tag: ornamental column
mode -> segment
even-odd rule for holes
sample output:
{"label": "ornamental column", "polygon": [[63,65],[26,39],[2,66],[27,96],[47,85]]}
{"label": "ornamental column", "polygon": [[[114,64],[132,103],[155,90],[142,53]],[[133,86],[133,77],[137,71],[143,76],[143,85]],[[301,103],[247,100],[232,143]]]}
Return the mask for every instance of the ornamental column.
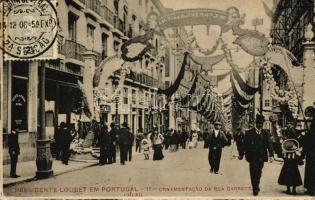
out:
{"label": "ornamental column", "polygon": [[47,138],[45,128],[46,130],[45,117],[45,64],[48,64],[40,61],[39,66],[39,123],[39,127],[37,141],[37,152],[36,163],[37,169],[36,174],[36,178],[41,179],[47,178],[53,175],[52,164],[52,159],[50,147],[50,140]]}
{"label": "ornamental column", "polygon": [[313,28],[311,24],[310,24],[306,26],[305,36],[306,42],[303,43],[303,64],[304,70],[303,68],[304,73],[303,74],[304,78],[303,97],[303,101],[302,106],[304,111],[306,107],[311,106],[312,106],[315,101],[315,92],[314,88],[315,72],[315,43],[313,40],[314,34],[312,28]]}

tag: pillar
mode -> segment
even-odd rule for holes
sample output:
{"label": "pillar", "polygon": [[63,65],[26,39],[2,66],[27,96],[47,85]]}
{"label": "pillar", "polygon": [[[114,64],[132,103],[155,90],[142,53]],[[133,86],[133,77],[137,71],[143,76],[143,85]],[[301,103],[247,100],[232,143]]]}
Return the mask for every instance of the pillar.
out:
{"label": "pillar", "polygon": [[47,137],[46,134],[45,113],[45,65],[48,63],[40,62],[39,71],[39,126],[40,124],[37,140],[37,152],[36,163],[37,169],[36,174],[36,178],[41,179],[47,178],[53,175],[52,164],[52,158],[50,148],[50,141]]}
{"label": "pillar", "polygon": [[303,110],[307,107],[312,105],[315,100],[314,79],[315,81],[315,55],[314,51],[315,49],[315,45],[314,41],[309,43],[304,43],[303,61],[304,69],[304,79],[303,106]]}
{"label": "pillar", "polygon": [[36,61],[31,61],[29,65],[29,72],[28,93],[28,128],[30,133],[36,133],[37,131],[37,122],[38,116],[37,118],[38,111],[37,113],[38,104],[37,106],[38,96],[38,62]]}
{"label": "pillar", "polygon": [[[83,55],[85,60],[84,63],[84,67],[83,86],[84,86],[86,93],[87,91],[87,100],[89,103],[89,108],[93,115],[97,113],[94,113],[93,92],[93,78],[95,70],[95,66],[96,54],[92,51],[86,51]],[[99,116],[95,116],[98,117],[99,119]],[[98,118],[97,120],[99,120]]]}

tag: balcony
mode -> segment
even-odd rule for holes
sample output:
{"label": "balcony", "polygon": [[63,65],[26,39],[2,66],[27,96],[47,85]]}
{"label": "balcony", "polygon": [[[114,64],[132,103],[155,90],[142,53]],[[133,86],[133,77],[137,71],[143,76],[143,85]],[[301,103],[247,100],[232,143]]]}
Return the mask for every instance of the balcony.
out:
{"label": "balcony", "polygon": [[114,15],[113,11],[112,11],[108,8],[106,6],[102,6],[101,9],[101,15],[103,18],[104,19],[112,25],[114,26]]}
{"label": "balcony", "polygon": [[85,51],[85,47],[82,45],[74,41],[70,40],[66,40],[64,44],[63,45],[59,47],[59,53],[63,54],[66,58],[69,58],[78,60],[83,62],[84,60],[83,54]]}
{"label": "balcony", "polygon": [[85,5],[90,9],[96,13],[100,15],[101,11],[101,1],[99,0],[83,0],[85,1]]}
{"label": "balcony", "polygon": [[124,25],[123,20],[119,19],[118,15],[117,17],[116,15],[114,18],[114,27],[123,33],[124,33]]}

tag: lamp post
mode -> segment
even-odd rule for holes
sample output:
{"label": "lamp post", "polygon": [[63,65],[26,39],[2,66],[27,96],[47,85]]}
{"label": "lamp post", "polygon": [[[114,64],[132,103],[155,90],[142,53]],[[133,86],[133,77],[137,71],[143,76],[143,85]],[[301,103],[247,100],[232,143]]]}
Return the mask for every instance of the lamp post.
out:
{"label": "lamp post", "polygon": [[45,128],[46,130],[45,117],[45,63],[40,61],[39,66],[39,128],[37,138],[37,152],[36,163],[37,169],[36,174],[36,178],[41,179],[47,178],[53,175],[52,164],[52,158],[50,148],[50,141],[48,137],[47,139]]}

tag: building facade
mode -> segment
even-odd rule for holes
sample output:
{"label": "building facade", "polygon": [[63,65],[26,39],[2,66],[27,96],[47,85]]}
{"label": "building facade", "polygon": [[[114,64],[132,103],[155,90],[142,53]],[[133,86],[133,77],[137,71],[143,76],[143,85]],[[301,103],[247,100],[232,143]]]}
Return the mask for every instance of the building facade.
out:
{"label": "building facade", "polygon": [[[91,85],[95,71],[103,59],[120,53],[121,44],[131,38],[145,33],[146,17],[149,12],[164,12],[160,1],[146,0],[136,2],[131,0],[59,0],[57,6],[57,11],[59,19],[58,48],[58,59],[49,61],[5,61],[3,71],[3,97],[2,106],[3,110],[1,118],[3,122],[4,164],[10,161],[7,148],[7,135],[18,126],[21,131],[19,138],[21,150],[20,161],[35,160],[36,152],[36,141],[38,129],[38,92],[38,66],[44,65],[46,69],[46,80],[45,84],[46,94],[45,100],[46,120],[46,134],[52,140],[60,122],[73,123],[77,126],[79,120],[85,119],[82,113],[82,96],[77,81],[81,81],[85,85]],[[120,94],[118,117],[120,123],[126,121],[129,125],[132,132],[136,133],[139,128],[143,128],[147,132],[157,125],[162,131],[168,125],[167,110],[162,109],[165,100],[157,95],[157,87],[164,87],[165,77],[165,69],[168,64],[167,53],[162,52],[163,41],[158,36],[154,36],[153,44],[154,48],[138,62],[133,63],[132,73],[127,76],[123,90]],[[101,119],[109,125],[116,118],[115,103],[102,104]],[[105,95],[110,95],[117,86],[117,80],[120,74],[113,74],[107,83]]]}

